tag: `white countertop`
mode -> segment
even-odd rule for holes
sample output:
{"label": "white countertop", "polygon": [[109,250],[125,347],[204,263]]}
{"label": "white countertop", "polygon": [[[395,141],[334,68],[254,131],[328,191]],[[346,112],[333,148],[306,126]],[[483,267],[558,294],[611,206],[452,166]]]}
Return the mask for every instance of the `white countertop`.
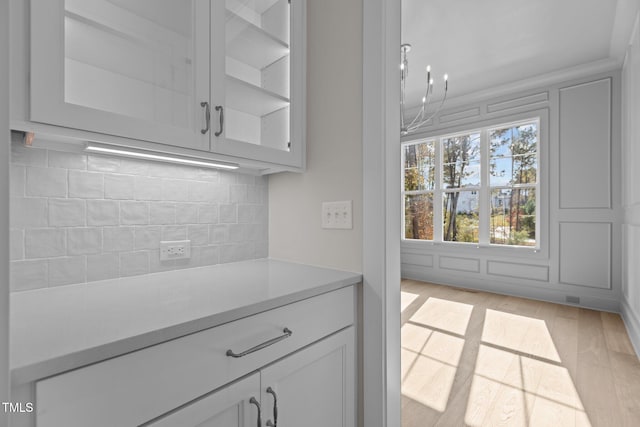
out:
{"label": "white countertop", "polygon": [[361,274],[322,268],[268,259],[262,259],[198,268],[181,270],[75,285],[13,293],[11,297],[11,359],[12,379],[15,384],[25,383],[139,349],[336,289],[362,282]]}

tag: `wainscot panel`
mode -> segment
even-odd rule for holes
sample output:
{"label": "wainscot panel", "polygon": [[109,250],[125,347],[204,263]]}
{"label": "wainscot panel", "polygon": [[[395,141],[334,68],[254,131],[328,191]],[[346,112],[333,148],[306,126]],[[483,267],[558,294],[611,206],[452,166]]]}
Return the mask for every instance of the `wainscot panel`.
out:
{"label": "wainscot panel", "polygon": [[495,261],[487,261],[487,274],[502,276],[525,279],[535,280],[547,282],[549,281],[549,270],[548,266],[544,266],[518,263],[514,263]]}

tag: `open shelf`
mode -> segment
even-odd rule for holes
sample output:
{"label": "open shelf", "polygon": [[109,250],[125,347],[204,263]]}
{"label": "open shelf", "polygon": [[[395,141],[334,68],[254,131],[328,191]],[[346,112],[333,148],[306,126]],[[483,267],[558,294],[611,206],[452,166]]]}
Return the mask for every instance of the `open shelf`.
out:
{"label": "open shelf", "polygon": [[230,108],[256,116],[261,117],[286,107],[289,105],[289,99],[238,79],[227,75],[225,79],[226,97],[226,105]]}
{"label": "open shelf", "polygon": [[232,12],[227,10],[226,15],[226,49],[227,55],[237,60],[245,63],[257,69],[261,69],[273,63],[289,54],[289,48],[288,44],[270,34],[253,24],[245,20],[240,16]]}

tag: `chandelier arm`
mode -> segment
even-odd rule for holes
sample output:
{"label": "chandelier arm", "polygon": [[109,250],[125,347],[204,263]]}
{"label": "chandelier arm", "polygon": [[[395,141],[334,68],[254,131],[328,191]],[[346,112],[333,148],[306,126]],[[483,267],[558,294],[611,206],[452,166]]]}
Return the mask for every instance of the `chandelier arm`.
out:
{"label": "chandelier arm", "polygon": [[447,96],[446,90],[443,98],[440,104],[436,110],[425,120],[421,121],[418,123],[414,125],[413,121],[410,126],[407,127],[407,132],[412,132],[418,129],[424,125],[432,119],[439,113],[443,106]]}

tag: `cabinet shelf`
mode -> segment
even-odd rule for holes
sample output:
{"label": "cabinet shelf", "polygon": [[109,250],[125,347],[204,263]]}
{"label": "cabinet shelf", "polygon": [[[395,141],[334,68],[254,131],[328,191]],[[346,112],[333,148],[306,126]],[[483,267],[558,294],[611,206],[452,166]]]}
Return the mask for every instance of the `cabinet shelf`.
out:
{"label": "cabinet shelf", "polygon": [[289,105],[289,99],[269,91],[253,85],[231,76],[227,75],[225,79],[226,97],[226,107],[256,116],[261,117],[286,107]]}
{"label": "cabinet shelf", "polygon": [[250,66],[260,70],[282,58],[289,54],[289,48],[288,44],[248,21],[231,11],[227,10],[226,15],[226,47],[227,55]]}

